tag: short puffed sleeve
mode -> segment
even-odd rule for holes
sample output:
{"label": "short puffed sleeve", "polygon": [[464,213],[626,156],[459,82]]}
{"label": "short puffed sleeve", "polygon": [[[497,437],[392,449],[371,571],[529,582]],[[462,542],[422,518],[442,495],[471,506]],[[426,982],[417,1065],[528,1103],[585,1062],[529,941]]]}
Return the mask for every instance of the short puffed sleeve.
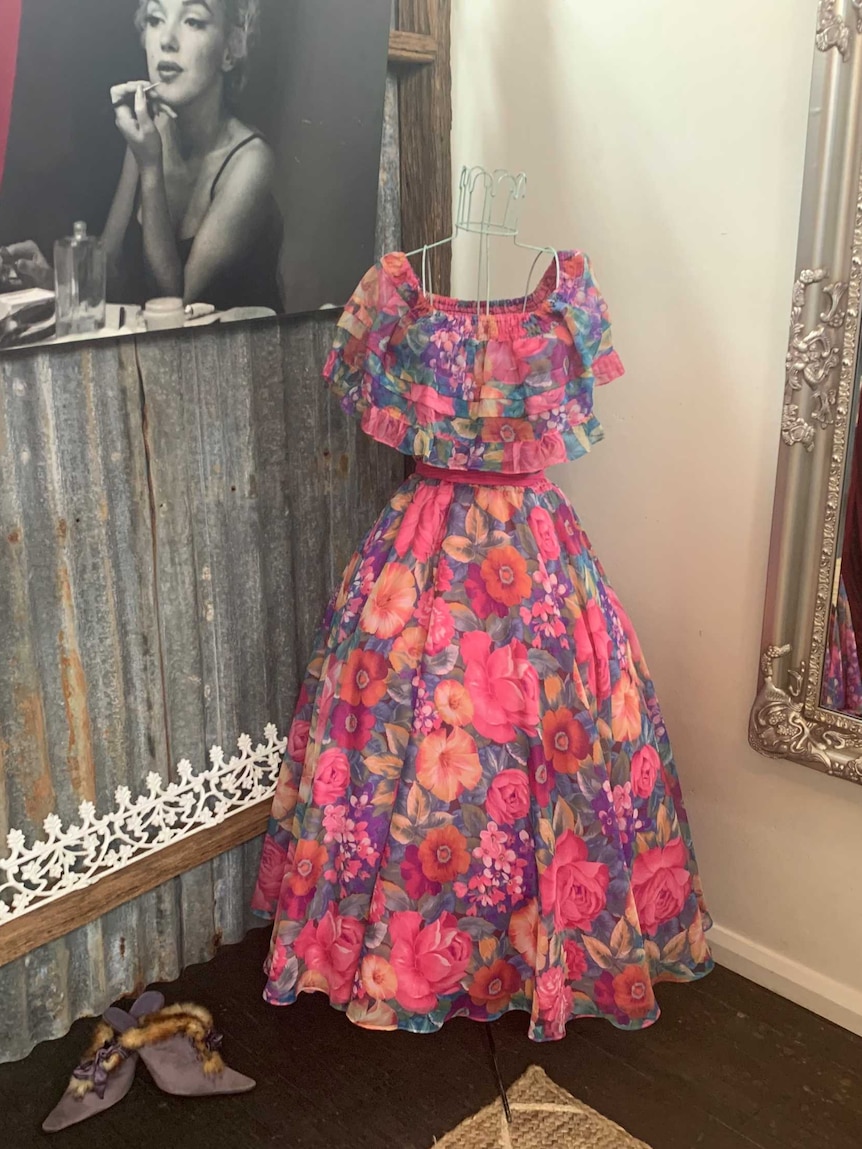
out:
{"label": "short puffed sleeve", "polygon": [[565,300],[564,315],[571,332],[581,363],[580,375],[599,385],[608,383],[624,374],[624,367],[613,345],[611,320],[607,304],[600,290],[588,256],[579,253],[575,257],[579,264],[566,278],[562,293]]}
{"label": "short puffed sleeve", "polygon": [[388,257],[384,257],[367,271],[346,305],[337,326],[332,346],[323,369],[323,376],[348,414],[361,416],[371,404],[374,382],[383,372],[382,360],[393,336],[410,308],[405,297],[399,265]]}

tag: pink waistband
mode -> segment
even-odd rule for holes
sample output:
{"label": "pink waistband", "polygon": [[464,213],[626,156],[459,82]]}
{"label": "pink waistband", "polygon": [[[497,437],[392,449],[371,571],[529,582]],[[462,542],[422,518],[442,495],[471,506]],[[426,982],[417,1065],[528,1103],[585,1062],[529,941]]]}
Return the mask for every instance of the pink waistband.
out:
{"label": "pink waistband", "polygon": [[513,473],[488,472],[468,469],[449,469],[430,465],[423,462],[416,462],[416,474],[423,478],[434,479],[447,482],[474,485],[507,486],[530,487],[547,480],[544,471]]}

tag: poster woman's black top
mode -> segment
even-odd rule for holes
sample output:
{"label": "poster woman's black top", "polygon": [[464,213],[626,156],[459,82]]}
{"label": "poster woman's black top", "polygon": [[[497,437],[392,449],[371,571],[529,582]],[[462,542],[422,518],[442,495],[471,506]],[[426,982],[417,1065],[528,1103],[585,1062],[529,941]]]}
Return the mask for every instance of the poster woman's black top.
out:
{"label": "poster woman's black top", "polygon": [[[199,302],[211,304],[220,311],[238,307],[266,307],[279,313],[283,310],[279,285],[279,260],[283,234],[283,220],[275,199],[270,195],[266,210],[262,213],[253,232],[249,235],[239,258],[219,273],[207,286]],[[163,294],[147,268],[144,252],[143,230],[136,206],[124,239],[118,302],[140,303]],[[235,155],[252,141],[263,138],[260,133],[254,132],[241,141],[229,152],[212,182],[210,193],[210,203],[214,199],[219,182]],[[195,236],[176,240],[178,255],[183,266],[188,262]]]}

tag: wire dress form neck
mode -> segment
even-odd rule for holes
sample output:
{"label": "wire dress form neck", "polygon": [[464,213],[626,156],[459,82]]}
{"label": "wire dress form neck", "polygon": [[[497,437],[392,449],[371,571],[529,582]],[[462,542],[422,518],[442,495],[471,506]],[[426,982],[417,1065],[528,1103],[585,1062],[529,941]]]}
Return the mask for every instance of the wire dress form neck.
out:
{"label": "wire dress form neck", "polygon": [[[433,286],[431,282],[428,251],[452,242],[461,234],[476,234],[480,236],[476,294],[477,315],[481,313],[483,299],[487,315],[491,306],[491,238],[510,237],[516,247],[537,253],[528,273],[523,307],[526,312],[530,291],[530,282],[541,255],[552,255],[556,269],[556,287],[560,282],[560,260],[558,251],[554,247],[529,244],[519,240],[519,218],[521,206],[526,195],[527,177],[524,172],[513,173],[501,168],[490,171],[481,166],[465,167],[461,170],[453,231],[451,235],[408,252],[408,256],[422,255],[421,279],[423,291],[433,303]],[[482,292],[483,269],[486,288]]]}

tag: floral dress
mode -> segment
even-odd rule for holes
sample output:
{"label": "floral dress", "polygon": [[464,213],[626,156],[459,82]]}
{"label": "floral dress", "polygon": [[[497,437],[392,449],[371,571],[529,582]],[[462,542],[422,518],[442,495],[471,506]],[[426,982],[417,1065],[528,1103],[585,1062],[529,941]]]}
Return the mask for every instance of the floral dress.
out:
{"label": "floral dress", "polygon": [[533,1040],[559,1039],[576,1016],[603,1016],[620,1028],[641,1029],[658,1019],[655,982],[694,980],[713,967],[704,932],[711,924],[703,901],[689,826],[664,722],[636,635],[565,495],[543,473],[544,466],[578,458],[603,436],[593,410],[593,388],[622,374],[605,305],[584,254],[567,251],[527,300],[500,301],[478,316],[476,303],[426,295],[403,253],[388,254],[366,274],[344,312],[323,374],[343,405],[372,437],[416,458],[417,466],[360,543],[326,612],[299,699],[272,808],[252,907],[274,921],[264,998],[275,1005],[288,1005],[303,991],[321,991],[354,1022],[365,1028],[433,1032],[454,1015],[488,1021],[511,1009],[527,1011]]}

